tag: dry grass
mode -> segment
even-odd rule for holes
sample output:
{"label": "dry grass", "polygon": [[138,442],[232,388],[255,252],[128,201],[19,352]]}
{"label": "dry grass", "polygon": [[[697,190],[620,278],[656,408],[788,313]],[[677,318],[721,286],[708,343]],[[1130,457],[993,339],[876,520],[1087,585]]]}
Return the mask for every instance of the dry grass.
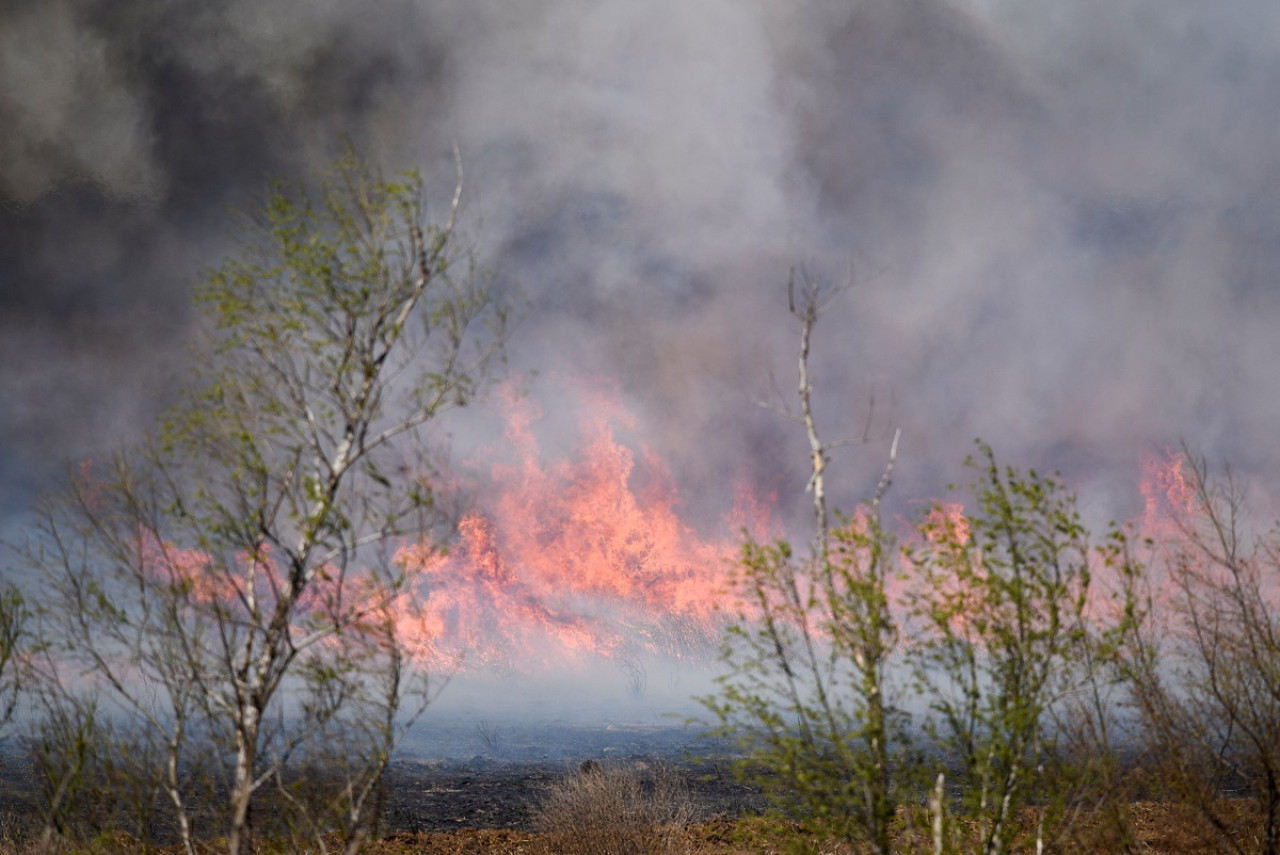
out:
{"label": "dry grass", "polygon": [[5,855],[24,855],[37,851],[38,831],[29,815],[13,809],[0,810],[0,854]]}
{"label": "dry grass", "polygon": [[[537,815],[541,832],[500,829],[468,829],[454,832],[394,833],[369,843],[366,855],[734,855],[858,855],[851,847],[807,837],[797,823],[770,817],[722,817],[694,822],[692,804],[678,777],[665,770],[611,763],[578,770],[551,788]],[[1142,801],[1126,805],[1132,836],[1127,846],[1109,834],[1101,817],[1085,817],[1071,838],[1061,841],[1054,851],[1109,855],[1129,852],[1150,855],[1219,855],[1223,851],[1199,815],[1187,805]],[[147,847],[130,836],[116,832],[78,843],[58,839],[50,855],[181,855],[177,847]],[[0,812],[0,855],[39,855],[39,835],[26,819],[11,812]],[[1243,800],[1222,802],[1219,810],[1235,819],[1236,841],[1246,853],[1259,826],[1258,814]],[[914,832],[910,817],[904,817],[893,845],[900,855],[930,855],[927,838]],[[304,855],[304,851],[258,841],[260,855]],[[216,854],[225,845],[223,841],[208,841],[201,851]],[[1010,855],[1034,852],[1030,843]],[[1027,829],[1034,825],[1034,813],[1023,818]]]}
{"label": "dry grass", "polygon": [[550,789],[544,802],[537,811],[535,822],[555,851],[570,855],[653,855],[686,851],[680,847],[686,826],[693,820],[694,810],[687,788],[678,774],[662,766],[603,764],[590,761]]}
{"label": "dry grass", "polygon": [[[534,833],[503,830],[470,830],[409,835],[397,835],[375,844],[370,855],[555,855],[575,853],[653,852],[681,855],[859,855],[854,849],[837,843],[806,838],[796,823],[764,817],[719,818],[672,829],[648,849],[613,849],[619,838],[608,836],[578,838],[588,848],[565,848],[566,836],[558,832]],[[1065,841],[1053,851],[1094,855],[1118,855],[1126,851],[1154,855],[1219,855],[1219,851],[1193,810],[1185,806],[1145,802],[1130,805],[1135,839],[1130,849],[1095,835],[1086,822],[1081,838]],[[895,841],[895,851],[907,855],[928,855],[930,849],[924,841],[901,834]],[[1033,846],[1014,850],[1013,855],[1034,852]],[[1242,815],[1249,811],[1241,804]]]}

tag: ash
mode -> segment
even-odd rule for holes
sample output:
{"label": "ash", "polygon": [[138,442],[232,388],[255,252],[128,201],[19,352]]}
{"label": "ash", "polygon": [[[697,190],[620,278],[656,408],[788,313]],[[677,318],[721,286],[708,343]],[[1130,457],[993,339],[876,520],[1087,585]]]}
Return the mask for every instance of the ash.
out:
{"label": "ash", "polygon": [[410,832],[449,831],[467,828],[499,828],[532,830],[532,818],[550,786],[592,759],[633,766],[642,775],[663,764],[684,779],[698,811],[703,817],[760,812],[765,802],[756,791],[734,779],[729,745],[707,736],[701,726],[676,723],[585,722],[570,719],[539,722],[466,717],[428,722],[404,747],[387,774],[387,800],[383,818],[389,830]]}

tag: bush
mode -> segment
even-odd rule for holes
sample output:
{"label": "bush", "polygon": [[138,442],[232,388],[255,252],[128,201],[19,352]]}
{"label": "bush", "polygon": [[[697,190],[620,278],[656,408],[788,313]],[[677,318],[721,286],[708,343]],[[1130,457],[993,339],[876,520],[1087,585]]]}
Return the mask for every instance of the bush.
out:
{"label": "bush", "polygon": [[628,766],[587,761],[575,772],[551,787],[535,818],[536,826],[549,837],[554,851],[569,855],[643,855],[675,851],[683,829],[693,819],[694,811],[685,782],[669,767],[661,766],[651,770],[641,764]]}

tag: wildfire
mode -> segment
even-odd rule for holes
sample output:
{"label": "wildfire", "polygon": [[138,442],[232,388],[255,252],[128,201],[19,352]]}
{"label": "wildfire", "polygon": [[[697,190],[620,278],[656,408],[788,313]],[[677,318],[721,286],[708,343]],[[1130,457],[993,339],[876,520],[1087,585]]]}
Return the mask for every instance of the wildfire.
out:
{"label": "wildfire", "polygon": [[[636,421],[609,389],[578,384],[575,391],[576,436],[567,454],[544,452],[536,432],[544,413],[534,401],[508,393],[497,402],[506,423],[502,439],[476,456],[489,463],[479,477],[476,506],[459,522],[456,540],[445,551],[435,542],[402,545],[394,558],[412,583],[405,596],[378,587],[378,578],[357,573],[343,583],[323,567],[300,604],[302,621],[393,621],[400,641],[423,663],[434,668],[498,671],[571,667],[593,657],[627,661],[650,655],[682,659],[711,658],[726,622],[746,608],[733,591],[733,567],[740,551],[743,527],[761,541],[777,534],[768,514],[772,504],[740,484],[720,536],[708,538],[680,519],[680,498],[665,463],[641,443],[627,438]],[[194,605],[241,608],[272,603],[279,592],[281,570],[267,545],[220,563],[207,554],[143,534],[137,544],[139,563],[152,575],[184,590]],[[1141,486],[1146,508],[1134,527],[1169,558],[1200,511],[1181,456],[1167,453],[1144,458]],[[914,533],[923,547],[968,549],[972,535],[964,506],[954,501],[935,503]],[[904,550],[902,570],[887,580],[894,609],[904,610],[914,572]],[[963,626],[970,593],[958,588],[944,592],[954,600],[956,628]],[[1093,614],[1108,613],[1112,589],[1102,584],[1091,594]],[[88,471],[82,473],[87,500],[95,499]],[[867,521],[857,513],[848,525],[860,531]],[[981,555],[974,554],[975,573],[982,574]]]}
{"label": "wildfire", "polygon": [[[484,458],[495,460],[479,492],[479,505],[460,524],[458,544],[446,556],[429,563],[418,592],[436,659],[502,669],[571,663],[585,656],[623,657],[651,653],[680,658],[704,656],[714,647],[722,622],[719,606],[727,595],[726,570],[738,550],[737,530],[743,523],[757,531],[767,524],[765,506],[740,489],[735,512],[727,522],[723,539],[705,539],[679,518],[677,493],[665,465],[644,446],[632,447],[618,440],[618,432],[634,426],[631,416],[608,390],[578,388],[579,436],[572,456],[549,458],[541,450],[533,429],[543,414],[530,400],[503,396],[506,428],[501,448],[486,449]],[[405,559],[421,558],[419,544],[403,552]]]}
{"label": "wildfire", "polygon": [[966,546],[970,538],[969,522],[963,503],[953,501],[937,502],[927,513],[923,532],[926,540],[931,543],[953,542],[960,547]]}
{"label": "wildfire", "polygon": [[1142,473],[1140,488],[1144,501],[1144,510],[1142,518],[1142,530],[1144,535],[1158,541],[1176,537],[1181,526],[1196,512],[1194,490],[1187,480],[1183,467],[1185,461],[1181,455],[1166,450],[1161,453],[1147,454],[1142,460]]}

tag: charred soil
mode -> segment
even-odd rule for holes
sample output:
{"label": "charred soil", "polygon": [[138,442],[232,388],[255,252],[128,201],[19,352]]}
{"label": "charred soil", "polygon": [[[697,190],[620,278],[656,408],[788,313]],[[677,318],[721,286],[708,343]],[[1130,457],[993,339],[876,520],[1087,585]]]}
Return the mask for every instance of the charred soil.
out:
{"label": "charred soil", "polygon": [[[538,811],[555,788],[594,763],[632,771],[646,781],[661,773],[679,778],[688,800],[690,822],[664,836],[660,851],[704,855],[739,855],[803,851],[839,855],[853,850],[805,840],[797,824],[766,815],[763,796],[734,777],[726,746],[713,744],[689,729],[674,727],[552,725],[524,726],[466,722],[435,729],[431,743],[444,748],[433,756],[426,743],[397,760],[388,772],[381,835],[368,846],[369,855],[544,855],[568,851],[555,834],[537,828]],[[1143,801],[1127,806],[1132,836],[1125,846],[1083,823],[1076,851],[1110,852],[1135,851],[1161,855],[1198,855],[1221,851],[1193,810],[1182,805]],[[21,845],[17,829],[34,827],[39,791],[27,767],[10,754],[0,770],[0,855],[17,855],[35,851],[31,844]],[[166,851],[166,847],[145,846],[126,834],[99,835],[90,848],[99,855]],[[931,851],[908,817],[901,823],[897,844],[903,852]],[[1248,804],[1239,802],[1242,830],[1255,826]]]}

